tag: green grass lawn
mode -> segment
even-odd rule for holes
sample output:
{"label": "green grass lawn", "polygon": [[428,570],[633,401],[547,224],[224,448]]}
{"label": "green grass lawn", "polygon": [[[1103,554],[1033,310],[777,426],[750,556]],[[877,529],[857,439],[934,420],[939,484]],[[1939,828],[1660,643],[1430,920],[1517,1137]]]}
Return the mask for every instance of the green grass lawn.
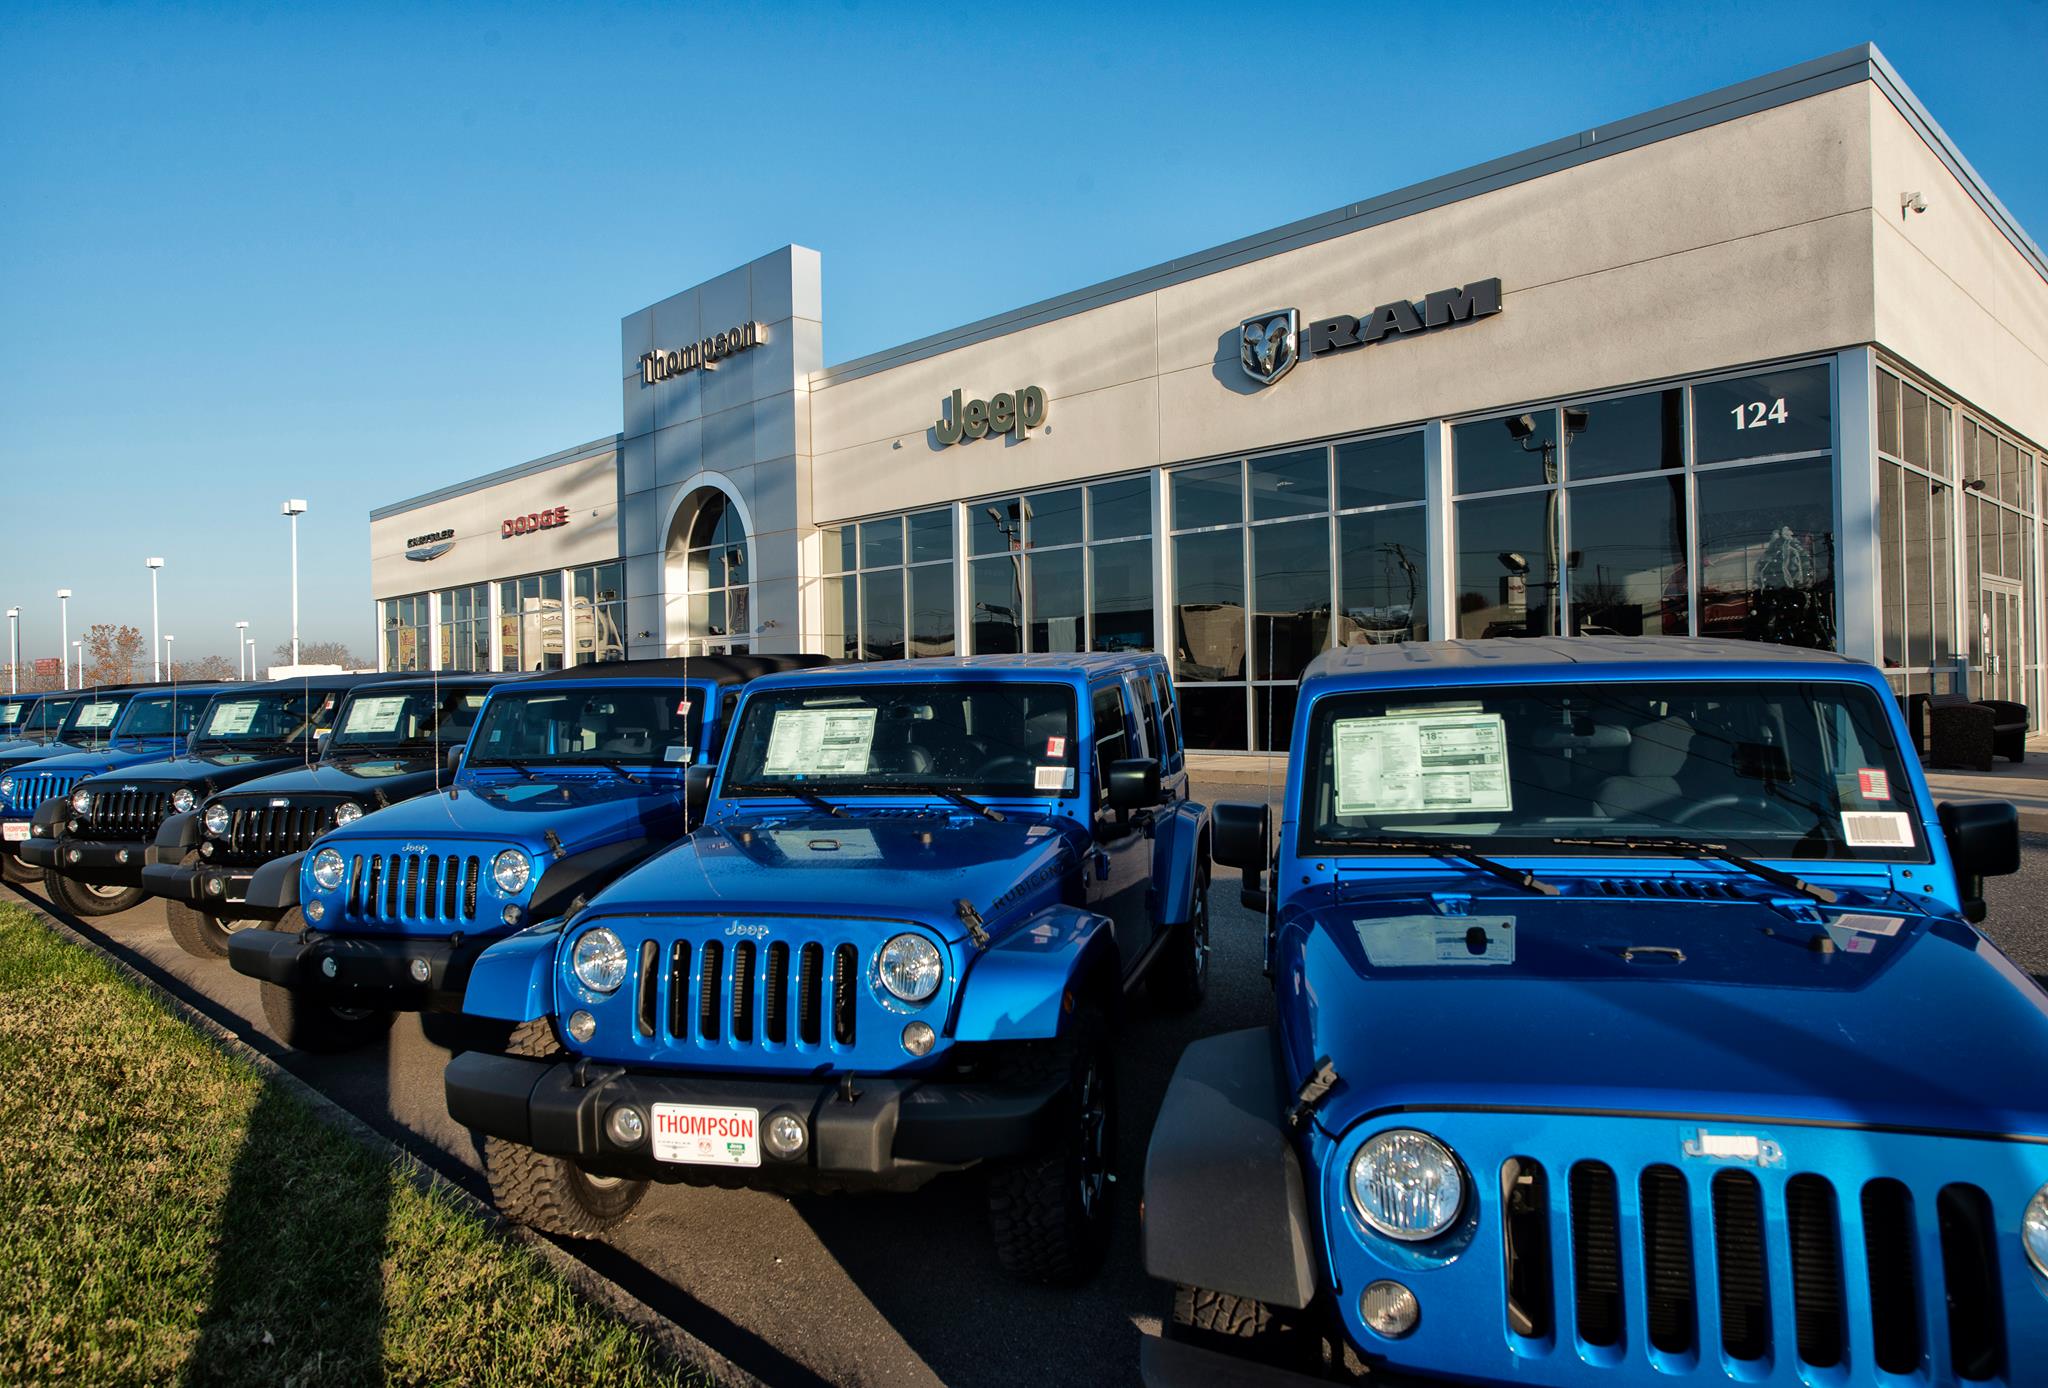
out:
{"label": "green grass lawn", "polygon": [[0,1382],[298,1384],[666,1384],[695,1382],[620,1322],[579,1299],[549,1265],[315,1117],[300,1101],[217,1049],[91,954],[59,939],[18,906],[0,905],[0,1202],[7,1242],[0,1268]]}

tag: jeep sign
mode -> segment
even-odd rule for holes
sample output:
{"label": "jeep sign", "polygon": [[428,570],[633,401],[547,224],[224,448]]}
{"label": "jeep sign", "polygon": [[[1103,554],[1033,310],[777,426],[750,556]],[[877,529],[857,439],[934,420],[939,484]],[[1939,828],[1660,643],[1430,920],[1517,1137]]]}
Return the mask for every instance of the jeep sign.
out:
{"label": "jeep sign", "polygon": [[1044,423],[1049,402],[1043,388],[1034,385],[1012,392],[998,393],[988,400],[975,399],[963,402],[963,391],[956,389],[950,399],[950,417],[944,410],[932,427],[940,447],[983,438],[991,434],[1008,434],[1020,442],[1030,430]]}

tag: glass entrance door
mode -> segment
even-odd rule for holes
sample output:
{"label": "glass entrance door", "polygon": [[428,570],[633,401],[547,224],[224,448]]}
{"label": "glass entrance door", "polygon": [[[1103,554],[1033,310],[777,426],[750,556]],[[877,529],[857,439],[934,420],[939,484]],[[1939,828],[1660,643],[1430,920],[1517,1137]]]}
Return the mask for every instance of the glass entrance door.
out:
{"label": "glass entrance door", "polygon": [[2020,585],[1986,580],[1981,585],[1980,630],[1984,660],[1976,692],[1976,697],[2023,702],[2024,656],[2024,618]]}

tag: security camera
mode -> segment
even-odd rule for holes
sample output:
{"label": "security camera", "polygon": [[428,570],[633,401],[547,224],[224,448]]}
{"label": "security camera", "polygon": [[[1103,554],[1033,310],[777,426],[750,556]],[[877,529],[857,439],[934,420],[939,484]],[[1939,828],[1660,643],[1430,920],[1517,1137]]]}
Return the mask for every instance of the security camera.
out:
{"label": "security camera", "polygon": [[1902,195],[1902,214],[1907,211],[1915,213],[1925,213],[1928,209],[1928,205],[1920,192],[1910,192]]}

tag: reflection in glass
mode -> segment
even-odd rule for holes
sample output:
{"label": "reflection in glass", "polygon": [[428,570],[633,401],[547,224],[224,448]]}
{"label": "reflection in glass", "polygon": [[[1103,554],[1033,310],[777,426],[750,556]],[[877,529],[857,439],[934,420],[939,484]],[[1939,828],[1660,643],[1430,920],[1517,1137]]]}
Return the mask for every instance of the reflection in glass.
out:
{"label": "reflection in glass", "polygon": [[911,637],[909,654],[915,657],[948,656],[956,652],[954,612],[953,571],[952,564],[935,564],[908,569],[911,610]]}
{"label": "reflection in glass", "polygon": [[1835,645],[1835,576],[1832,463],[1828,458],[1703,473],[1697,477],[1700,556],[1700,634],[1830,649]]}
{"label": "reflection in glass", "polygon": [[1175,673],[1178,680],[1195,681],[1237,680],[1244,678],[1245,631],[1243,531],[1226,530],[1176,537],[1174,555],[1177,592],[1175,608]]}
{"label": "reflection in glass", "polygon": [[898,569],[862,575],[861,584],[863,610],[862,635],[863,657],[869,660],[901,659],[905,653],[904,573]]}
{"label": "reflection in glass", "polygon": [[1682,391],[1669,390],[1595,402],[1567,411],[1567,472],[1572,481],[1683,467],[1683,422]]}
{"label": "reflection in glass", "polygon": [[1090,537],[1097,540],[1150,535],[1152,530],[1152,498],[1150,477],[1142,476],[1092,485],[1088,488]]}
{"label": "reflection in glass", "polygon": [[1196,685],[1180,689],[1179,696],[1184,741],[1189,748],[1207,750],[1243,750],[1247,749],[1246,692],[1242,685],[1216,687]]}
{"label": "reflection in glass", "polygon": [[971,628],[974,654],[1015,654],[1023,651],[1023,606],[1021,558],[1014,555],[973,561],[970,565]]}
{"label": "reflection in glass", "polygon": [[1328,519],[1320,518],[1252,528],[1253,562],[1253,666],[1255,679],[1293,679],[1327,646],[1330,614],[1330,547]]}
{"label": "reflection in glass", "polygon": [[1101,651],[1141,651],[1153,649],[1154,621],[1152,546],[1148,538],[1091,546],[1088,551],[1092,574],[1093,603],[1090,618],[1090,649]]}
{"label": "reflection in glass", "polygon": [[1901,381],[1880,370],[1877,375],[1878,449],[1894,457],[1901,457],[1899,417]]}
{"label": "reflection in glass", "polygon": [[1457,624],[1461,639],[1554,635],[1557,553],[1557,492],[1551,491],[1459,502],[1456,509],[1458,556]]}
{"label": "reflection in glass", "polygon": [[1231,462],[1203,467],[1178,470],[1171,474],[1173,509],[1172,525],[1179,530],[1234,523],[1242,520],[1241,464]]}
{"label": "reflection in glass", "polygon": [[908,517],[908,561],[914,563],[943,560],[950,560],[953,556],[953,512],[949,508],[915,513]]}
{"label": "reflection in glass", "polygon": [[822,579],[822,629],[820,633],[820,653],[834,659],[857,659],[858,606],[857,580],[851,577]]}
{"label": "reflection in glass", "polygon": [[1906,647],[1906,664],[1912,668],[1924,668],[1929,664],[1931,652],[1930,514],[1930,485],[1926,479],[1908,474],[1903,488],[1904,588]]}
{"label": "reflection in glass", "polygon": [[1685,503],[1682,477],[1659,477],[1569,489],[1571,635],[1686,635],[1689,623],[1688,579],[1685,564]]}
{"label": "reflection in glass", "polygon": [[1456,492],[1463,494],[1538,485],[1557,480],[1557,411],[1552,409],[1458,425],[1452,429]]}
{"label": "reflection in glass", "polygon": [[1905,647],[1903,589],[1912,581],[1905,567],[1902,519],[1903,487],[1917,481],[1895,464],[1881,463],[1878,501],[1880,553],[1880,662],[1887,671],[1905,668]]}
{"label": "reflection in glass", "polygon": [[972,503],[967,507],[970,553],[974,555],[988,555],[1019,551],[1022,547],[1022,502],[1020,498],[1008,497]]}
{"label": "reflection in glass", "polygon": [[1831,428],[1832,405],[1829,367],[1812,365],[1693,386],[1695,462],[1707,463],[1828,449],[1832,447]]}
{"label": "reflection in glass", "polygon": [[1261,520],[1322,513],[1328,509],[1328,483],[1329,461],[1327,449],[1320,447],[1286,454],[1252,459],[1248,465],[1253,520]]}
{"label": "reflection in glass", "polygon": [[900,515],[861,522],[860,531],[862,568],[871,568],[899,565],[903,562],[903,519]]}
{"label": "reflection in glass", "polygon": [[1386,504],[1421,501],[1424,496],[1423,436],[1417,431],[1387,437],[1352,441],[1335,446],[1335,463],[1338,509],[1348,509]]}
{"label": "reflection in glass", "polygon": [[1429,575],[1426,510],[1420,506],[1401,509],[1341,516],[1337,519],[1339,564],[1338,645],[1371,644],[1427,639]]}
{"label": "reflection in glass", "polygon": [[1928,413],[1928,397],[1913,385],[1902,386],[1902,406],[1900,418],[1901,435],[1899,456],[1912,465],[1924,467],[1928,465],[1927,435]]}
{"label": "reflection in glass", "polygon": [[1083,551],[1077,548],[1032,554],[1027,560],[1031,587],[1029,615],[1031,642],[1029,649],[1035,652],[1078,652],[1086,648],[1083,626]]}
{"label": "reflection in glass", "polygon": [[1083,489],[1076,487],[1031,494],[1025,497],[1026,544],[1033,549],[1081,542]]}
{"label": "reflection in glass", "polygon": [[1299,686],[1295,684],[1255,686],[1253,692],[1254,745],[1257,750],[1283,752],[1289,750],[1298,697]]}

